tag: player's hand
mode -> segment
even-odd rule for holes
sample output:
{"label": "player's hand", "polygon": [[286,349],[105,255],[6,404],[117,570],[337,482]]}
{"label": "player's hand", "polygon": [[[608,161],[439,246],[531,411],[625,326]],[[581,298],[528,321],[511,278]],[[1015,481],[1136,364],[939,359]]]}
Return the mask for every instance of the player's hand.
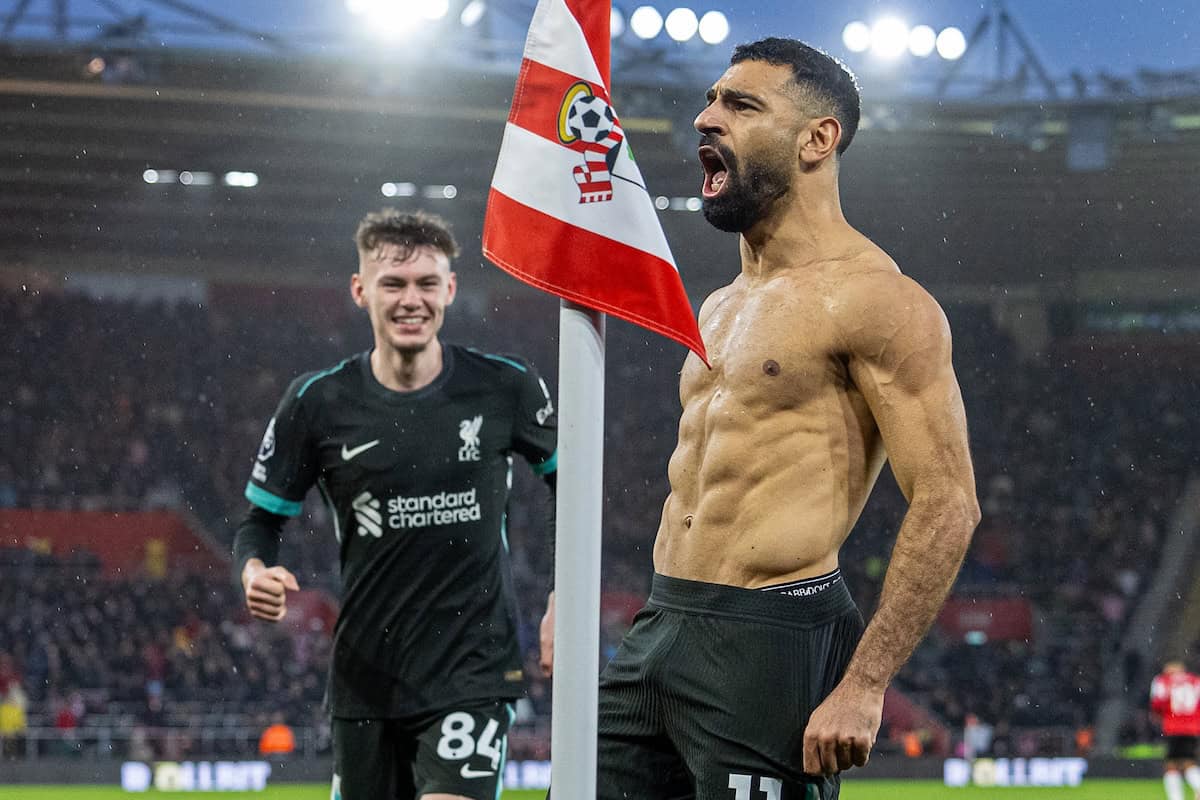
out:
{"label": "player's hand", "polygon": [[547,609],[541,621],[539,630],[540,652],[540,666],[545,677],[551,677],[553,673],[555,603],[554,602],[554,592],[550,591],[547,600]]}
{"label": "player's hand", "polygon": [[843,680],[817,708],[811,716],[803,737],[803,771],[815,775],[832,775],[851,768],[865,766],[881,724],[884,690],[851,685]]}
{"label": "player's hand", "polygon": [[275,622],[283,619],[286,614],[286,590],[298,591],[299,587],[295,576],[283,566],[266,567],[260,559],[249,559],[243,569],[242,580],[247,607],[254,617],[268,621]]}

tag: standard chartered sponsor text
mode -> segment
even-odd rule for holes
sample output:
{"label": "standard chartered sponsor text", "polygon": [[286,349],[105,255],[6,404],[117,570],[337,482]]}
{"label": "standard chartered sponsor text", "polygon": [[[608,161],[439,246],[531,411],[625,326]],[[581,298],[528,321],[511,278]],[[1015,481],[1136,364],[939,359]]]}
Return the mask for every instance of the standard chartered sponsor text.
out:
{"label": "standard chartered sponsor text", "polygon": [[435,495],[413,496],[398,496],[390,498],[387,503],[388,525],[394,529],[401,529],[453,524],[481,520],[481,512],[476,489],[472,488],[461,492],[441,492]]}

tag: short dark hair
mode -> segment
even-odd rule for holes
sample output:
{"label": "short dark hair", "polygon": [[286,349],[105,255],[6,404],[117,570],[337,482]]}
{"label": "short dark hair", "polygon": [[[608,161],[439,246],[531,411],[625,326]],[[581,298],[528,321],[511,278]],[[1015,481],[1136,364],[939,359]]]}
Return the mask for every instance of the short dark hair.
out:
{"label": "short dark hair", "polygon": [[856,78],[844,64],[828,54],[797,40],[775,37],[770,37],[752,43],[737,45],[730,60],[731,65],[750,60],[791,67],[794,82],[816,102],[815,110],[818,114],[833,116],[839,121],[843,134],[836,151],[840,155],[844,153],[854,136],[860,120],[860,93]]}
{"label": "short dark hair", "polygon": [[405,261],[417,247],[428,246],[444,253],[449,260],[459,255],[459,248],[448,223],[440,216],[423,211],[403,212],[393,208],[386,208],[376,212],[369,213],[359,222],[355,236],[355,243],[360,252],[368,254],[384,244],[395,244],[401,248],[400,258]]}

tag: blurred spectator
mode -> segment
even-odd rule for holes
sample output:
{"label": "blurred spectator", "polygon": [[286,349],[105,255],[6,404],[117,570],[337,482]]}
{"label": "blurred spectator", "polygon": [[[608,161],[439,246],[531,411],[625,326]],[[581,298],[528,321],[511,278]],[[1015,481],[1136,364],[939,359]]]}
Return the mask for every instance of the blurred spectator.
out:
{"label": "blurred spectator", "polygon": [[147,762],[155,759],[155,754],[150,742],[149,732],[143,724],[135,724],[130,731],[130,735],[127,756],[130,760]]}
{"label": "blurred spectator", "polygon": [[259,742],[259,754],[267,757],[287,757],[294,753],[296,746],[293,730],[286,723],[282,714],[277,713],[273,716],[272,724],[262,732]]}
{"label": "blurred spectator", "polygon": [[9,653],[0,650],[0,696],[7,694],[9,687],[12,685],[21,683],[21,677],[17,670],[15,661]]}
{"label": "blurred spectator", "polygon": [[981,720],[974,714],[968,713],[965,718],[963,733],[963,758],[970,760],[990,753],[993,731],[991,726]]}
{"label": "blurred spectator", "polygon": [[27,698],[20,684],[10,680],[7,690],[0,701],[0,758],[17,758],[24,755],[24,736],[27,725],[26,709],[27,705]]}
{"label": "blurred spectator", "polygon": [[[82,713],[81,702],[73,699],[58,698],[53,705],[56,709],[54,719],[54,727],[59,737],[57,750],[60,755],[76,755],[80,754],[76,733]],[[77,698],[79,693],[73,693]]]}

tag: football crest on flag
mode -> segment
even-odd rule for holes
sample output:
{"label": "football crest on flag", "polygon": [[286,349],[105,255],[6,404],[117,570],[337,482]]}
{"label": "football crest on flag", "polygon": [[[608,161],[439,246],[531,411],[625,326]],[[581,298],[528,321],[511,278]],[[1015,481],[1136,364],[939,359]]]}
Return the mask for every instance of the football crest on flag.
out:
{"label": "football crest on flag", "polygon": [[589,83],[579,80],[565,92],[558,114],[558,139],[581,155],[582,163],[574,167],[572,173],[580,193],[579,203],[607,202],[613,199],[612,182],[617,161],[624,139],[620,124],[612,107],[601,93],[597,93]]}

